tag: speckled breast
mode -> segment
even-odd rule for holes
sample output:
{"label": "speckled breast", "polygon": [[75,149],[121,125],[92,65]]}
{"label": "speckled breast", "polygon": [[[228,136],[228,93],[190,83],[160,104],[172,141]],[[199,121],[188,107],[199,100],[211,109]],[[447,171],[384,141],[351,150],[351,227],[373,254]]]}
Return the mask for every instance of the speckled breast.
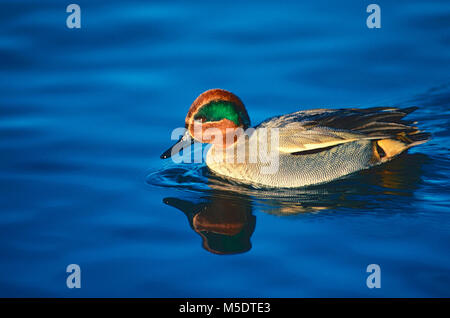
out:
{"label": "speckled breast", "polygon": [[317,153],[309,154],[299,154],[295,155],[282,153],[277,154],[278,159],[272,158],[267,162],[250,160],[247,153],[245,161],[240,163],[235,161],[227,162],[218,158],[218,152],[212,147],[208,152],[206,162],[209,168],[214,172],[226,177],[238,180],[243,183],[264,185],[271,187],[298,187],[327,182],[341,177],[357,171],[365,169],[376,164],[373,159],[373,148],[371,140],[361,140],[340,145]]}

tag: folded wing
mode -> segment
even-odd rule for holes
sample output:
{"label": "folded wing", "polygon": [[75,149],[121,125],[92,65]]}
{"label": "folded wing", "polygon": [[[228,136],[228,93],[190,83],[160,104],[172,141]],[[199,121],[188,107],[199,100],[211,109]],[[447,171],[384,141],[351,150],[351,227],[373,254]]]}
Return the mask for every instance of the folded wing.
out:
{"label": "folded wing", "polygon": [[417,127],[413,126],[416,122],[404,120],[405,116],[418,108],[416,107],[405,108],[382,107],[364,109],[320,109],[303,111],[272,118],[260,124],[257,128],[279,128],[279,152],[298,154],[306,152],[325,150],[336,145],[363,139],[379,140],[392,139],[405,143],[407,147],[427,141],[430,134],[421,132]]}

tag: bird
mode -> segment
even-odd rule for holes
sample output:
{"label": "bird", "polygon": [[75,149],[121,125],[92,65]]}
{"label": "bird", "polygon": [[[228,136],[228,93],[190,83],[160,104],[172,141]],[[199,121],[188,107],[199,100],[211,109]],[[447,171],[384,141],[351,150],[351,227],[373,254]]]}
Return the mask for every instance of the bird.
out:
{"label": "bird", "polygon": [[416,106],[403,108],[395,107],[350,108],[301,110],[293,113],[271,117],[252,128],[248,113],[241,99],[227,90],[217,88],[208,90],[199,95],[190,106],[185,121],[185,132],[178,142],[163,153],[160,157],[165,160],[195,142],[212,144],[206,155],[206,164],[209,170],[223,178],[258,187],[281,188],[295,188],[325,183],[341,178],[350,174],[386,163],[412,147],[427,142],[431,137],[430,133],[419,130],[416,121],[405,120],[404,117],[416,110]]}

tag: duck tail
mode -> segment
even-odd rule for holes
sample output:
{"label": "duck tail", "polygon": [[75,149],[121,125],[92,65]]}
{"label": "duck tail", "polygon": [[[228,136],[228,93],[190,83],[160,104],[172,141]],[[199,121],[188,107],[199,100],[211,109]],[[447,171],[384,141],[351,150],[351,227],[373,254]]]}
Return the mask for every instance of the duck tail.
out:
{"label": "duck tail", "polygon": [[[383,131],[384,133],[391,132],[385,138],[381,138],[373,141],[374,145],[374,155],[378,162],[384,162],[389,160],[414,146],[422,144],[431,139],[431,133],[421,131],[415,126],[418,122],[414,121],[409,121],[403,120],[403,117],[419,108],[415,107],[408,107],[410,108],[395,109],[393,113],[401,115],[395,120],[390,120],[383,123],[379,123],[381,127],[377,127],[378,132]],[[368,130],[369,135],[376,132]],[[391,129],[385,129],[389,127]]]}
{"label": "duck tail", "polygon": [[426,132],[422,132],[418,130],[414,132],[405,133],[398,133],[395,137],[391,138],[382,139],[374,141],[374,155],[378,161],[383,162],[387,161],[397,156],[408,149],[414,146],[422,144],[426,142],[431,139],[431,134]]}

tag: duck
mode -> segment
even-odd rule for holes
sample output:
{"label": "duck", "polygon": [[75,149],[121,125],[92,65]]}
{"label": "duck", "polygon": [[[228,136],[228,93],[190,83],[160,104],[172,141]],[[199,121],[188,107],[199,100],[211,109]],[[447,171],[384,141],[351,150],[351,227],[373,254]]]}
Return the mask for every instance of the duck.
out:
{"label": "duck", "polygon": [[[302,110],[288,114],[272,117],[252,127],[248,113],[241,99],[229,91],[217,88],[208,90],[199,95],[190,106],[185,121],[185,132],[178,141],[161,155],[161,159],[167,159],[196,142],[211,144],[206,154],[206,166],[215,174],[223,178],[258,187],[281,188],[302,187],[330,182],[356,172],[374,167],[392,160],[412,147],[427,142],[431,137],[430,133],[419,130],[416,121],[403,119],[419,107],[388,107],[321,109]],[[262,156],[260,149],[265,149],[267,156]]]}

